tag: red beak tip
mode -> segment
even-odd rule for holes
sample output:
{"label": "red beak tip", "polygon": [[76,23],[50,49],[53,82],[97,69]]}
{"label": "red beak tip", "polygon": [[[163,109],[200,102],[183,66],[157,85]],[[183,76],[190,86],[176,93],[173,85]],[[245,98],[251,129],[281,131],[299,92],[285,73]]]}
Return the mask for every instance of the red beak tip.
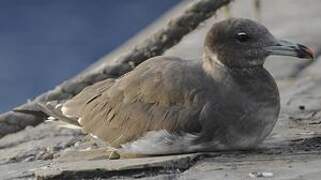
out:
{"label": "red beak tip", "polygon": [[308,53],[311,55],[312,59],[316,58],[315,57],[315,50],[311,48],[307,48]]}

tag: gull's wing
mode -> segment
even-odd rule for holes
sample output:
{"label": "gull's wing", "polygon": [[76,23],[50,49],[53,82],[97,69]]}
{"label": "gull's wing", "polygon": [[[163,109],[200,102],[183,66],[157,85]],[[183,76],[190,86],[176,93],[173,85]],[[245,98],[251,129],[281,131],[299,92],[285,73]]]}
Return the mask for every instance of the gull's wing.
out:
{"label": "gull's wing", "polygon": [[200,131],[199,115],[204,104],[206,91],[203,86],[204,82],[201,82],[204,78],[199,64],[194,62],[189,62],[177,58],[167,57],[155,57],[141,64],[137,68],[118,79],[110,79],[102,81],[88,87],[72,99],[68,101],[64,104],[62,109],[64,114],[69,117],[78,117],[81,125],[85,131],[102,139],[114,146],[118,146],[124,143],[137,139],[150,131],[163,129],[169,132],[179,133],[184,132],[195,133]]}

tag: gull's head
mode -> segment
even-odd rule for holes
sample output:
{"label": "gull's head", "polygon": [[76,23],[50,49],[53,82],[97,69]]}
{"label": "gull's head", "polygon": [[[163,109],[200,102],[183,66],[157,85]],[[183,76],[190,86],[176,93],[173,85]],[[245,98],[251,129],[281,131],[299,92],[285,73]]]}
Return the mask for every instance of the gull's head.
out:
{"label": "gull's head", "polygon": [[267,56],[272,55],[294,56],[295,57],[309,59],[313,59],[313,54],[312,50],[303,45],[289,42],[290,41],[278,40],[272,35],[266,27],[254,21],[248,19],[234,18],[215,23],[208,33],[205,40],[205,55],[211,59],[216,60],[225,65],[231,67],[243,67],[262,66]]}

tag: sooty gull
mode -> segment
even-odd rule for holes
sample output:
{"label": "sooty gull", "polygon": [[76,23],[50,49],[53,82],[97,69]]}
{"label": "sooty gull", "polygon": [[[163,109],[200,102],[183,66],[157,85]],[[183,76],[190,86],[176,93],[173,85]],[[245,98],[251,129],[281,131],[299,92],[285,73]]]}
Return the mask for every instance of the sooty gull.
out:
{"label": "sooty gull", "polygon": [[275,81],[263,65],[267,56],[272,55],[281,55],[312,59],[313,55],[312,51],[303,45],[277,39],[262,25],[251,20],[232,18],[214,24],[206,36],[202,61],[183,60],[179,58],[161,56],[152,58],[140,64],[132,71],[117,79],[107,79],[94,84],[86,88],[73,98],[61,105],[62,119],[66,118],[82,127],[84,131],[106,142],[112,147],[114,152],[110,152],[111,156],[116,155],[159,155],[206,151],[231,150],[236,150],[252,148],[262,142],[272,130],[278,118],[280,107],[279,93]]}

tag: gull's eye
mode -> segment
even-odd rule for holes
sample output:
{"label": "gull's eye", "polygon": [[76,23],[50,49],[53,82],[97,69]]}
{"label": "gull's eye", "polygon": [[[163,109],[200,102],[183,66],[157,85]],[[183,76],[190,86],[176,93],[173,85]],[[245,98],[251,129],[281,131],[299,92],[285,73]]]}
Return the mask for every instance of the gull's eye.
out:
{"label": "gull's eye", "polygon": [[240,42],[245,42],[249,40],[251,38],[246,34],[248,33],[243,32],[239,32],[238,34],[237,32],[236,39]]}

